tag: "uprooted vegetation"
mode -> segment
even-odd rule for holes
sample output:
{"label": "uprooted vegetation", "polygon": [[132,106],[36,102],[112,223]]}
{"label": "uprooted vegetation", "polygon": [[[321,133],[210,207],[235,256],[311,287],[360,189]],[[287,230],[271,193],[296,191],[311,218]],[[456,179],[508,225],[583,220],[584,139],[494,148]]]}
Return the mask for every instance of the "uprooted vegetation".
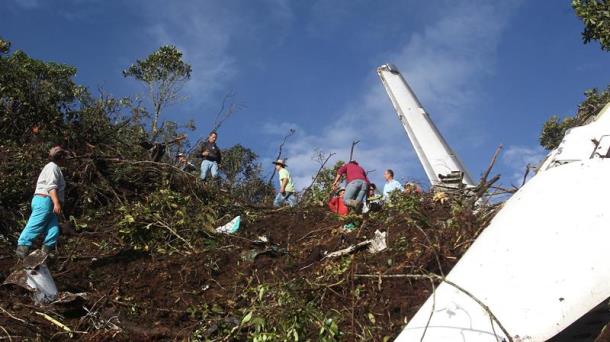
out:
{"label": "uprooted vegetation", "polygon": [[[7,339],[56,340],[71,338],[86,340],[136,340],[165,339],[274,341],[279,340],[384,340],[393,339],[432,291],[440,276],[446,274],[490,219],[496,206],[484,207],[473,213],[471,200],[457,196],[437,201],[429,194],[398,194],[382,212],[338,218],[324,207],[334,168],[324,168],[298,208],[271,209],[272,189],[262,177],[256,154],[239,144],[226,151],[221,184],[201,182],[196,174],[180,171],[170,157],[177,147],[168,145],[165,157],[151,156],[146,108],[133,99],[115,99],[104,94],[97,97],[73,82],[75,68],[32,59],[23,52],[8,53],[9,44],[3,41],[0,57],[0,79],[3,91],[0,100],[0,228],[1,238],[0,275],[2,280],[19,265],[13,252],[17,237],[27,219],[33,186],[51,145],[60,144],[74,153],[63,171],[67,181],[64,228],[56,257],[48,263],[59,290],[87,294],[86,298],[71,303],[35,306],[28,292],[16,286],[5,286],[0,293],[0,335]],[[325,255],[371,238],[376,230],[387,233],[388,248],[375,254],[362,250],[331,259]],[[159,142],[173,141],[181,133],[178,125],[164,122],[153,132]],[[236,235],[218,234],[215,229],[239,214],[243,222]],[[353,223],[360,227],[350,231],[343,229],[344,223]],[[416,275],[411,280],[398,275]]]}
{"label": "uprooted vegetation", "polygon": [[[88,293],[87,300],[63,306],[34,307],[27,292],[14,288],[2,292],[0,323],[10,336],[24,336],[41,339],[76,337],[87,340],[121,339],[126,340],[168,339],[219,340],[380,340],[393,338],[429,295],[437,281],[431,274],[445,275],[470,244],[486,218],[461,208],[455,203],[435,203],[428,194],[406,196],[396,202],[391,214],[385,212],[364,218],[360,228],[350,231],[343,230],[343,222],[324,208],[315,207],[277,210],[242,208],[242,227],[236,235],[214,234],[196,219],[183,225],[176,223],[188,209],[184,198],[161,189],[157,194],[145,198],[151,210],[134,218],[133,213],[107,208],[95,218],[75,219],[79,232],[64,238],[59,255],[50,266],[60,290]],[[362,251],[336,258],[324,258],[327,252],[336,251],[371,237],[376,229],[387,233],[388,249],[374,254]],[[47,313],[70,328],[71,332],[64,331],[35,312]],[[8,272],[16,261],[10,254],[2,258],[2,273]],[[400,274],[421,275],[421,279],[405,279],[392,277]],[[12,246],[7,244],[3,249],[10,250]],[[150,232],[141,233],[145,226]]]}

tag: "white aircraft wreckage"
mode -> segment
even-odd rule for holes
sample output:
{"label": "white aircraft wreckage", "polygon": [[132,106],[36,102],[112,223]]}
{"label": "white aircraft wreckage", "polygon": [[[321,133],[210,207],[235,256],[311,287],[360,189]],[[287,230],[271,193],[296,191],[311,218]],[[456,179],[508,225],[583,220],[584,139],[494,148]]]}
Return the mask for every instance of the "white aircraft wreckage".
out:
{"label": "white aircraft wreckage", "polygon": [[2,285],[16,285],[25,289],[32,293],[33,301],[38,305],[59,304],[68,303],[80,299],[86,299],[86,293],[81,293],[59,292],[51,274],[46,264],[47,254],[40,250],[35,250],[22,261],[20,268],[9,275]]}
{"label": "white aircraft wreckage", "polygon": [[[534,176],[512,196],[398,336],[396,341],[454,341],[477,342],[520,341],[590,341],[610,318],[608,303],[610,291],[610,212],[606,198],[610,191],[610,103],[588,124],[570,129],[557,149],[552,151]],[[433,187],[468,188],[474,186],[465,168],[439,132],[398,70],[392,64],[378,67],[378,73]]]}

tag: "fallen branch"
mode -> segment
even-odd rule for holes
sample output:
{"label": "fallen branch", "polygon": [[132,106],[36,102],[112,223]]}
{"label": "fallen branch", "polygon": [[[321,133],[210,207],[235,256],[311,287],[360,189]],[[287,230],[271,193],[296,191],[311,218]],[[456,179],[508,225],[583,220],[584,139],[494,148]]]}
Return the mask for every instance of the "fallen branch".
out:
{"label": "fallen branch", "polygon": [[176,237],[186,244],[191,250],[191,251],[195,251],[195,249],[190,243],[190,242],[181,236],[173,229],[168,225],[161,221],[157,221],[156,223],[161,227],[164,228],[174,235]]}
{"label": "fallen branch", "polygon": [[40,312],[35,312],[36,314],[41,316],[47,320],[60,328],[68,333],[70,337],[73,337],[73,331],[67,326],[59,321],[48,315],[44,313]]}
{"label": "fallen branch", "polygon": [[386,241],[386,233],[382,233],[378,230],[376,230],[374,238],[360,242],[347,248],[330,253],[324,256],[322,260],[330,258],[338,257],[350,254],[360,250],[368,246],[369,252],[374,253],[381,251],[387,248]]}
{"label": "fallen branch", "polygon": [[435,311],[436,303],[436,290],[434,282],[434,280],[430,278],[430,281],[432,289],[432,299],[433,297],[432,307],[425,327],[419,342],[423,342],[428,328],[433,317]]}
{"label": "fallen branch", "polygon": [[6,335],[10,342],[11,340],[12,342],[12,338],[11,336],[8,332],[4,327],[0,325],[0,329],[2,329]]}
{"label": "fallen branch", "polygon": [[[359,278],[372,278],[376,279],[383,278],[396,278],[419,279],[431,279],[438,280],[452,286],[465,294],[472,299],[484,309],[490,317],[498,326],[502,331],[508,340],[510,342],[514,342],[511,336],[497,318],[492,312],[488,306],[469,292],[460,286],[453,282],[448,280],[444,277],[434,274],[393,274],[389,275],[371,274],[355,274],[354,277]],[[493,330],[493,323],[492,328]]]}
{"label": "fallen branch", "polygon": [[13,315],[5,309],[4,308],[0,306],[0,310],[4,313],[11,318],[20,322],[24,324],[29,325],[29,323],[24,320]]}
{"label": "fallen branch", "polygon": [[435,248],[435,244],[433,244],[428,235],[423,228],[419,226],[416,222],[413,226],[419,230],[419,231],[424,237],[429,245],[428,247],[431,248],[434,254],[435,260],[442,276],[445,276],[444,272],[442,268],[442,264],[441,264],[437,249]]}

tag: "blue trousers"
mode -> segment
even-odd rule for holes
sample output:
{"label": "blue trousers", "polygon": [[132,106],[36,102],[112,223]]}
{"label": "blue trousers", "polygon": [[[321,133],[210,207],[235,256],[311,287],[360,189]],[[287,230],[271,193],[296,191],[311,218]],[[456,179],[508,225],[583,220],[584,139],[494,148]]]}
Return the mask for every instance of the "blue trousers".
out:
{"label": "blue trousers", "polygon": [[44,245],[52,248],[56,244],[60,231],[57,217],[53,211],[53,203],[50,197],[46,197],[35,195],[32,200],[32,212],[27,223],[18,240],[18,245],[31,246],[34,240],[41,234],[45,234]]}
{"label": "blue trousers", "polygon": [[367,191],[367,186],[368,186],[367,182],[361,179],[356,179],[347,184],[344,196],[344,202],[347,206],[350,200],[355,200],[359,202],[363,202]]}
{"label": "blue trousers", "polygon": [[292,192],[285,192],[285,196],[280,193],[277,194],[275,198],[273,203],[274,207],[279,207],[287,203],[290,207],[294,207],[296,204],[296,194]]}
{"label": "blue trousers", "polygon": [[201,171],[200,178],[204,181],[207,177],[209,172],[210,173],[212,178],[216,178],[218,174],[218,165],[216,161],[203,160],[201,164]]}

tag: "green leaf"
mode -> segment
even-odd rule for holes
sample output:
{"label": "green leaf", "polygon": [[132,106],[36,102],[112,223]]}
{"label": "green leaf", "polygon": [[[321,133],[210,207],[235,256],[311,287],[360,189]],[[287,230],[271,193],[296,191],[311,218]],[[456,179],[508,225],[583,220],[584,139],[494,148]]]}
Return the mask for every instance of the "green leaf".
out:
{"label": "green leaf", "polygon": [[247,324],[252,318],[253,312],[251,311],[245,316],[244,316],[240,324],[243,325]]}

